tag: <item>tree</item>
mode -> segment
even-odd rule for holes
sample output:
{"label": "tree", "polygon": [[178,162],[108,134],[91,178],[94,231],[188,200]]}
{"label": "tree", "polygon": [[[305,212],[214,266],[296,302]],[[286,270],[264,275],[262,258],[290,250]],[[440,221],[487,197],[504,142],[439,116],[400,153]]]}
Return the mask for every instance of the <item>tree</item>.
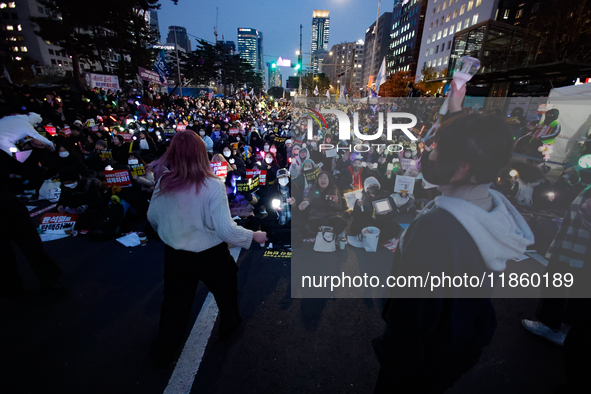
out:
{"label": "tree", "polygon": [[591,0],[554,0],[541,5],[544,7],[533,21],[532,28],[542,33],[541,51],[537,59],[538,64],[567,61],[574,62],[589,62],[591,58]]}
{"label": "tree", "polygon": [[424,92],[433,96],[437,93],[441,92],[445,84],[442,82],[428,82],[440,76],[443,77],[447,74],[447,69],[439,70],[433,66],[429,67],[424,65],[421,71],[422,76],[420,81],[415,85],[418,89]]}
{"label": "tree", "polygon": [[408,86],[410,82],[414,82],[414,77],[410,75],[410,71],[400,71],[402,72],[397,72],[388,78],[386,82],[380,87],[379,94],[380,97],[406,97],[408,93]]}
{"label": "tree", "polygon": [[306,75],[302,76],[302,89],[304,93],[308,90],[308,96],[314,97],[313,93],[317,85],[319,92],[319,96],[322,96],[326,94],[326,91],[330,89],[330,79],[323,73],[318,74],[314,75],[314,74],[309,73]]}
{"label": "tree", "polygon": [[[150,46],[153,40],[143,15],[149,10],[158,8],[158,0],[36,0],[50,11],[50,16],[36,17],[30,19],[39,28],[36,32],[42,39],[63,48],[72,59],[73,72],[76,86],[81,89],[80,62],[84,60],[90,62],[99,62],[104,69],[112,52],[119,54],[121,58],[118,69],[119,75],[124,78],[137,72],[137,65],[149,66],[153,55]],[[128,64],[126,58],[132,60]]]}

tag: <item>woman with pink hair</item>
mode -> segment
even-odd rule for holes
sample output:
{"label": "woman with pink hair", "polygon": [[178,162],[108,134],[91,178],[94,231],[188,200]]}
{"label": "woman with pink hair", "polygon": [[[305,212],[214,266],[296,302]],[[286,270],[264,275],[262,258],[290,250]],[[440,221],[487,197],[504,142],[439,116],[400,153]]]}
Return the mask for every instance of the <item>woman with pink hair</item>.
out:
{"label": "woman with pink hair", "polygon": [[227,242],[248,249],[253,241],[263,244],[267,238],[264,232],[254,232],[237,226],[230,214],[225,185],[212,171],[204,142],[192,131],[183,131],[175,134],[166,153],[152,165],[157,183],[148,212],[148,219],[165,244],[164,298],[161,309],[159,333],[152,346],[151,352],[154,359],[160,366],[168,365],[182,342],[189,318],[198,283],[201,279],[215,297],[220,313],[220,335],[228,335],[240,325],[241,319],[238,308],[237,267],[229,252]]}

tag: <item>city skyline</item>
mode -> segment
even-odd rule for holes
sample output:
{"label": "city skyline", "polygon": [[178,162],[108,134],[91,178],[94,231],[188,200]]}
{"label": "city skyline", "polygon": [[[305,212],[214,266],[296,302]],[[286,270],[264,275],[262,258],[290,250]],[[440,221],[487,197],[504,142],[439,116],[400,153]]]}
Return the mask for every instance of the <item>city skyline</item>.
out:
{"label": "city skyline", "polygon": [[[308,68],[310,61],[309,48],[307,43],[311,43],[311,23],[310,14],[316,9],[325,9],[331,11],[331,21],[329,47],[335,43],[354,41],[364,38],[365,28],[375,21],[377,9],[377,3],[369,5],[359,0],[340,0],[314,1],[304,0],[297,3],[280,4],[266,0],[256,2],[248,1],[237,3],[224,0],[205,4],[180,1],[176,7],[171,1],[163,2],[158,14],[161,31],[171,25],[186,27],[190,39],[196,44],[197,37],[213,42],[215,41],[214,30],[217,6],[219,11],[218,40],[237,41],[237,28],[247,26],[265,33],[264,54],[263,63],[276,60],[280,57],[297,62],[296,52],[299,48],[299,25],[303,24],[304,68]],[[382,2],[382,11],[393,7],[394,1]],[[284,70],[283,74],[285,79],[292,70]],[[351,25],[359,28],[352,29]]]}

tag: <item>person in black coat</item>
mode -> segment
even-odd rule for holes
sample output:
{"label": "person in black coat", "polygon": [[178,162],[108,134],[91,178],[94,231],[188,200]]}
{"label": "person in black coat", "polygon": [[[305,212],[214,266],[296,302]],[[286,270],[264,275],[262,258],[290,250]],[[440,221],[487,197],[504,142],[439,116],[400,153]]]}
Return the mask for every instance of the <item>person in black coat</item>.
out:
{"label": "person in black coat", "polygon": [[[513,136],[501,118],[476,115],[459,116],[444,124],[438,132],[436,146],[427,156],[423,156],[422,167],[424,179],[439,186],[444,195],[423,210],[402,236],[395,253],[391,277],[402,278],[436,276],[481,277],[504,270],[507,260],[521,255],[533,241],[533,234],[519,213],[502,194],[490,189],[491,184],[511,158]],[[431,289],[414,286],[392,288],[382,314],[386,324],[383,335],[372,342],[381,367],[374,393],[442,393],[449,388],[478,362],[482,349],[491,341],[496,325],[496,315],[490,299],[492,286],[489,282],[480,287],[457,287],[450,284]],[[451,99],[463,98],[464,89],[458,94],[452,84]],[[461,110],[459,103],[450,102],[450,111]]]}

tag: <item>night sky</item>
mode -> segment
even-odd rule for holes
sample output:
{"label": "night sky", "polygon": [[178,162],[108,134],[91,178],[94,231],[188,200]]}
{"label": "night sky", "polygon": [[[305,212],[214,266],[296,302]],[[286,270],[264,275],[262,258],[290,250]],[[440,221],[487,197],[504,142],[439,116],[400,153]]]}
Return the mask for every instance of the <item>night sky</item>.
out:
{"label": "night sky", "polygon": [[[186,27],[188,34],[215,42],[214,30],[216,13],[216,7],[219,7],[218,38],[237,42],[237,27],[255,28],[263,33],[264,62],[274,61],[280,56],[296,61],[298,56],[294,52],[299,49],[299,25],[303,24],[303,37],[302,46],[304,55],[303,64],[309,63],[310,44],[312,13],[314,9],[325,9],[330,11],[330,25],[329,48],[333,45],[342,42],[364,39],[366,29],[376,20],[378,0],[295,0],[291,1],[247,0],[240,1],[232,0],[179,0],[176,6],[169,0],[161,0],[162,6],[158,13],[162,42],[166,41],[169,26],[174,25]],[[380,14],[392,11],[394,0],[384,0],[381,5]],[[282,69],[283,81],[287,78],[290,70]],[[195,37],[189,36],[193,50],[196,44]]]}

